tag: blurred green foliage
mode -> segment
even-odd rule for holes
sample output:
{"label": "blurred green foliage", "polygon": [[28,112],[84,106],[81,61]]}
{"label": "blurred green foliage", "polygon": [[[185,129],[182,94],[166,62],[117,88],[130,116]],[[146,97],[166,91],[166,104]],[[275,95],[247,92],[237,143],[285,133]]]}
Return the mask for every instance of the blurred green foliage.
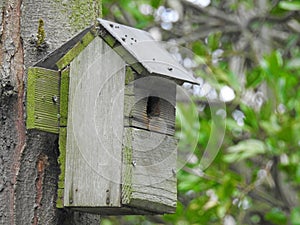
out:
{"label": "blurred green foliage", "polygon": [[[215,21],[218,16],[214,15],[212,9],[227,10],[225,15],[234,16],[240,12],[254,12],[254,1],[231,1],[225,4],[220,1],[213,1],[207,9],[195,7],[189,11],[191,6],[180,1],[186,12],[187,21],[195,21],[199,14],[207,12],[207,23],[212,22],[216,28],[205,37],[190,40],[187,35],[183,46],[193,50],[193,61],[200,62],[193,70],[194,74],[206,80],[219,92],[222,86],[227,85],[234,90],[235,100],[226,103],[226,123],[225,136],[218,154],[208,168],[202,172],[200,162],[209,140],[214,137],[210,135],[215,116],[212,112],[213,103],[209,104],[206,97],[191,96],[193,104],[178,104],[177,136],[180,140],[179,151],[188,149],[198,159],[186,164],[178,173],[178,206],[175,214],[159,217],[135,216],[102,218],[102,225],[125,224],[131,225],[138,224],[146,225],[161,224],[184,225],[235,225],[251,225],[258,224],[269,225],[300,224],[299,192],[300,188],[300,73],[300,36],[298,31],[300,24],[300,1],[259,1],[267,5],[265,9],[252,18],[247,26],[242,27],[246,30],[243,34],[248,43],[243,50],[238,50],[236,44],[242,31],[227,32],[222,23],[218,25]],[[149,4],[155,11],[159,6],[172,7],[172,1],[125,1],[103,0],[104,17],[142,28],[160,27],[160,23],[152,15],[143,15],[139,9],[140,4]],[[231,60],[237,57],[243,58],[244,80],[233,70],[230,64]],[[256,41],[260,38],[269,48],[264,52],[254,51]],[[223,51],[221,59],[216,64],[212,60],[212,53],[221,48]],[[266,29],[278,38],[264,40],[265,36],[258,34]],[[161,30],[163,37],[172,38],[170,31]],[[242,113],[241,124],[233,115],[237,112]],[[189,115],[196,109],[198,113],[196,120]],[[192,26],[196,33],[197,24]],[[178,38],[176,31],[173,38]],[[202,30],[209,28],[203,25]]]}

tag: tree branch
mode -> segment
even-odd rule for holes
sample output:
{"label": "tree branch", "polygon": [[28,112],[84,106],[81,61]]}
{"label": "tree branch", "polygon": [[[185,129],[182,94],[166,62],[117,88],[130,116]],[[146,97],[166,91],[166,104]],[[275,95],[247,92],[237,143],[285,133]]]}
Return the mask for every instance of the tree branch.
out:
{"label": "tree branch", "polygon": [[215,7],[209,7],[203,8],[197,5],[192,3],[185,0],[181,0],[182,3],[187,7],[192,8],[198,11],[211,17],[217,18],[222,21],[224,22],[224,21],[228,23],[234,24],[239,26],[240,24],[238,23],[239,19],[236,15],[229,15],[225,13],[226,12],[220,10]]}

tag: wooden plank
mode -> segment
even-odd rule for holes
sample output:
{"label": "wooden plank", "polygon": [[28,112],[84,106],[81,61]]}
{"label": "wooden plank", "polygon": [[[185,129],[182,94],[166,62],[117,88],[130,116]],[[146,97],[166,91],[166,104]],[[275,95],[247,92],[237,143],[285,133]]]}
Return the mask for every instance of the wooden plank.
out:
{"label": "wooden plank", "polygon": [[65,127],[61,127],[59,131],[59,152],[58,163],[60,168],[60,172],[58,182],[57,198],[56,205],[57,208],[63,208],[64,204],[64,191],[65,173],[65,169],[66,151],[66,144],[67,128]]}
{"label": "wooden plank", "polygon": [[[134,78],[135,81],[127,82],[125,88],[124,111],[124,117],[125,115],[124,124],[125,127],[135,127],[143,129],[160,133],[165,133],[169,135],[174,135],[175,131],[175,117],[176,85],[172,82],[162,78],[150,76],[146,77],[143,77],[135,75],[130,75],[135,72],[127,70],[128,77]],[[151,103],[151,99],[155,98],[159,99],[158,100],[157,104]],[[152,107],[154,112],[149,111]]]}
{"label": "wooden plank", "polygon": [[27,100],[27,116],[26,123],[27,129],[37,129],[48,132],[58,134],[59,128],[59,104],[60,100],[59,83],[59,72],[57,71],[47,69],[38,67],[32,67],[28,69],[28,77]]}
{"label": "wooden plank", "polygon": [[131,96],[125,95],[125,113],[126,111],[124,122],[124,127],[135,127],[140,128],[151,131],[170,135],[174,135],[175,131],[175,108],[168,102],[164,100],[161,100],[160,115],[151,117],[147,115],[147,106],[148,98],[142,99],[134,104],[131,104],[134,102],[135,96]]}
{"label": "wooden plank", "polygon": [[161,214],[174,212],[176,208],[177,197],[176,172],[176,165],[177,151],[176,146],[177,142],[174,138],[167,135],[160,134],[153,132],[132,128],[125,128],[124,131],[123,170],[122,195],[122,204],[132,207],[136,207]]}
{"label": "wooden plank", "polygon": [[139,209],[137,208],[131,207],[127,207],[123,205],[122,207],[88,207],[90,208],[84,207],[85,208],[79,207],[72,207],[72,211],[73,210],[90,213],[103,215],[104,216],[109,216],[113,215],[117,216],[128,215],[152,215],[157,214],[157,213]]}
{"label": "wooden plank", "polygon": [[121,207],[121,189],[120,185],[121,181],[121,172],[122,152],[124,91],[123,89],[125,81],[125,63],[101,38],[97,37],[70,63],[69,104],[66,157],[66,168],[65,179],[64,206],[74,208],[79,207],[83,210],[90,211],[94,208],[107,207]]}
{"label": "wooden plank", "polygon": [[60,127],[66,127],[67,125],[68,107],[69,88],[69,78],[70,68],[67,68],[61,72],[60,87],[60,117],[59,124],[60,122]]}

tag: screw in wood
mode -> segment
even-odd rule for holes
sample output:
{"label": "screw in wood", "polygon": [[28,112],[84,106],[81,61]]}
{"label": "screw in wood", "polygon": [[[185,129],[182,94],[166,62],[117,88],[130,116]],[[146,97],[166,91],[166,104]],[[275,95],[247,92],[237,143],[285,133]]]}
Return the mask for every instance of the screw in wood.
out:
{"label": "screw in wood", "polygon": [[109,205],[110,203],[110,193],[108,192],[110,192],[107,188],[106,193],[106,204]]}
{"label": "screw in wood", "polygon": [[175,177],[176,175],[176,170],[173,168],[172,167],[172,172]]}
{"label": "screw in wood", "polygon": [[55,94],[52,98],[53,103],[57,104],[56,103],[58,102],[58,98]]}
{"label": "screw in wood", "polygon": [[132,165],[135,167],[137,165],[136,161],[132,161]]}

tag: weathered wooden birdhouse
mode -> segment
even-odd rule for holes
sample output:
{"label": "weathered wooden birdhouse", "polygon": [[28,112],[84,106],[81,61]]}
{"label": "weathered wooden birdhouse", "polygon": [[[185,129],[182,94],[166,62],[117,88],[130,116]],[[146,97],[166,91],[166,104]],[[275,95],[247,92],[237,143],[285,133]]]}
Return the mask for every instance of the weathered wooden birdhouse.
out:
{"label": "weathered wooden birdhouse", "polygon": [[171,213],[175,211],[177,198],[176,179],[176,141],[174,137],[176,92],[176,84],[186,82],[196,82],[172,57],[169,53],[156,42],[151,37],[147,32],[111,22],[99,19],[97,26],[86,29],[28,70],[27,109],[27,128],[59,134],[59,146],[60,154],[59,159],[61,174],[59,178],[57,207],[65,207],[88,212],[108,215],[137,214],[156,214]]}

